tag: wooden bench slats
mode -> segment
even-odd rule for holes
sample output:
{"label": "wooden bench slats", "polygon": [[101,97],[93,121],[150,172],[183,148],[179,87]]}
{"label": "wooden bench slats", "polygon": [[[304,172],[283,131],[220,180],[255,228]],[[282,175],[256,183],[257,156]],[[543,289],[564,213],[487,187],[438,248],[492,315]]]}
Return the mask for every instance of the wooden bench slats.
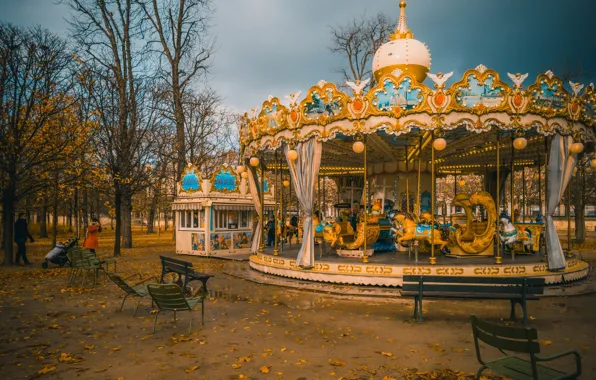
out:
{"label": "wooden bench slats", "polygon": [[477,277],[455,276],[412,275],[403,275],[403,282],[406,283],[414,282],[418,283],[422,277],[424,282],[447,283],[461,283],[490,284],[508,284],[512,285],[519,284],[524,278],[528,286],[545,286],[545,278],[519,277]]}
{"label": "wooden bench slats", "polygon": [[[490,299],[501,300],[522,299],[522,294],[517,297],[513,297],[509,294],[489,293],[472,293],[468,294],[464,293],[454,293],[432,292],[425,292],[423,296],[428,298],[463,299],[461,298],[470,299]],[[420,293],[416,292],[401,292],[402,296],[416,296]],[[541,298],[534,296],[527,296],[526,299],[529,300],[538,300]]]}
{"label": "wooden bench slats", "polygon": [[489,345],[503,350],[516,352],[527,353],[540,353],[540,347],[538,342],[526,339],[527,340],[520,340],[508,339],[502,338],[496,335],[491,335],[480,329],[477,329],[475,333],[476,333],[477,338]]}
{"label": "wooden bench slats", "polygon": [[[417,291],[421,288],[424,293],[429,292],[453,292],[470,293],[474,292],[487,294],[488,293],[510,294],[521,295],[524,290],[522,286],[492,286],[488,285],[478,286],[452,284],[427,284],[425,281],[421,286],[418,284],[404,284],[402,289],[405,291]],[[543,294],[543,289],[539,288],[526,288],[525,290],[526,294]]]}
{"label": "wooden bench slats", "polygon": [[159,256],[162,264],[162,274],[160,282],[163,283],[163,279],[166,274],[171,272],[178,274],[179,281],[183,275],[184,276],[183,289],[186,289],[187,284],[189,280],[198,280],[202,282],[203,286],[203,290],[206,294],[207,290],[207,280],[214,276],[205,273],[195,272],[193,268],[191,262],[184,261],[164,256]]}
{"label": "wooden bench slats", "polygon": [[526,300],[538,300],[538,295],[544,294],[545,279],[541,278],[511,277],[483,277],[420,275],[404,275],[403,280],[401,295],[405,297],[414,297],[414,317],[421,321],[423,312],[422,305],[423,298],[456,298],[479,299],[508,299],[511,303],[510,319],[516,320],[515,305],[517,302],[522,306],[524,325],[528,320],[526,304]]}

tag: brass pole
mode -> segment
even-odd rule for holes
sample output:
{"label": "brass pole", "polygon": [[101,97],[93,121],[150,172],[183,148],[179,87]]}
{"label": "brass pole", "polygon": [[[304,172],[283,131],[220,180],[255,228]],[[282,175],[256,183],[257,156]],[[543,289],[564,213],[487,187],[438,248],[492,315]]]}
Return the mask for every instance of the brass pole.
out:
{"label": "brass pole", "polygon": [[261,243],[259,249],[259,253],[263,253],[265,245],[264,240],[265,236],[264,232],[265,226],[265,222],[266,222],[264,214],[264,158],[265,157],[261,156],[260,163],[261,172],[260,185],[261,189],[260,194],[260,201],[261,199],[260,205],[261,225],[261,229],[259,232],[261,235]]}
{"label": "brass pole", "polygon": [[[279,164],[280,174],[279,178],[280,192],[280,219],[281,217],[280,224],[280,233],[283,234],[285,225],[284,194],[283,173],[281,165],[282,165],[283,160],[284,159],[280,157]],[[281,240],[281,251],[283,252],[284,248],[285,238]]]}
{"label": "brass pole", "polygon": [[570,180],[568,185],[567,186],[567,203],[566,207],[567,225],[568,229],[567,234],[568,243],[567,241],[567,254],[566,254],[569,258],[571,255],[572,248],[571,229],[571,218],[570,214],[571,210],[571,180]]}
{"label": "brass pole", "polygon": [[522,222],[526,222],[526,181],[525,183],[526,176],[525,171],[526,173],[526,168],[524,165],[522,168],[522,205],[521,203],[522,209]]}
{"label": "brass pole", "polygon": [[497,250],[495,258],[495,264],[502,264],[501,245],[499,231],[500,202],[500,167],[500,132],[498,128],[496,128],[496,175],[497,179],[496,192],[496,210],[497,214],[496,223],[496,233],[495,237]]}
{"label": "brass pole", "polygon": [[364,238],[363,247],[363,255],[362,262],[367,263],[369,262],[367,254],[367,236],[366,232],[367,228],[367,215],[368,193],[367,170],[367,156],[366,135],[364,138],[364,186],[363,193],[365,194],[364,205],[364,213],[363,234]]}
{"label": "brass pole", "polygon": [[409,186],[409,169],[408,150],[408,146],[406,143],[406,157],[405,161],[406,179],[406,208],[405,213],[409,213],[410,211],[410,207]]}
{"label": "brass pole", "polygon": [[279,171],[278,164],[279,163],[278,158],[278,152],[276,148],[274,155],[275,169],[274,176],[275,180],[274,181],[275,185],[274,198],[274,227],[273,225],[274,231],[274,249],[273,253],[275,257],[279,255],[279,240],[277,232],[278,220],[278,189],[277,190],[278,181],[277,183]]}
{"label": "brass pole", "polygon": [[434,234],[435,230],[434,226],[435,220],[435,159],[434,136],[434,130],[431,135],[432,142],[431,143],[431,205],[431,256],[429,262],[432,265],[436,264],[435,249],[435,238]]}
{"label": "brass pole", "polygon": [[538,182],[539,202],[539,212],[542,216],[543,215],[542,210],[543,212],[542,201],[542,193],[541,178],[542,170],[541,165],[540,156],[538,156],[538,165],[537,169],[538,177]]}
{"label": "brass pole", "polygon": [[511,221],[513,225],[515,223],[514,202],[514,173],[515,175],[514,160],[515,152],[513,143],[514,139],[513,135],[512,134],[511,141],[511,154],[510,173],[510,197],[511,217]]}
{"label": "brass pole", "polygon": [[422,140],[422,135],[420,138],[420,143],[418,153],[419,154],[418,159],[418,168],[417,189],[417,216],[416,220],[420,217],[421,211],[421,196],[420,192],[421,188],[421,161],[422,145],[423,141]]}

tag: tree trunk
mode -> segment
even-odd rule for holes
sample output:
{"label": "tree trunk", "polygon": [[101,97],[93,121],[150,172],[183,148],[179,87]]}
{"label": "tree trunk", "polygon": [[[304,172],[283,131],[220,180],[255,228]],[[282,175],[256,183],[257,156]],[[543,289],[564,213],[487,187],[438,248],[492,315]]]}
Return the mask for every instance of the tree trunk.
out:
{"label": "tree trunk", "polygon": [[122,230],[123,234],[122,248],[132,248],[132,195],[130,189],[127,185],[123,192],[122,199],[122,220],[123,226]]}
{"label": "tree trunk", "polygon": [[73,232],[73,207],[72,200],[69,201],[69,206],[66,217],[67,218],[68,232],[71,233]]}
{"label": "tree trunk", "polygon": [[59,196],[58,198],[59,186],[59,175],[57,170],[54,177],[54,190],[52,206],[53,210],[52,231],[52,247],[56,246],[58,229],[57,230],[58,222],[58,204]]}
{"label": "tree trunk", "polygon": [[[159,192],[157,189],[157,185],[153,192],[153,195],[149,211],[147,225],[147,233],[154,233],[154,226],[155,222],[158,203],[159,196]],[[159,225],[158,228],[159,230]]]}
{"label": "tree trunk", "polygon": [[15,190],[9,186],[6,188],[2,197],[3,200],[2,205],[3,206],[2,211],[3,232],[4,256],[3,265],[11,265],[14,259],[13,250],[14,220],[16,196],[15,195]]}
{"label": "tree trunk", "polygon": [[165,211],[163,212],[164,218],[164,232],[166,232],[168,231],[169,221],[169,216],[167,211]]}
{"label": "tree trunk", "polygon": [[83,192],[83,201],[82,210],[83,214],[82,216],[83,220],[82,221],[83,227],[83,231],[86,231],[88,227],[89,223],[89,208],[88,195],[88,191],[86,188]]}
{"label": "tree trunk", "polygon": [[74,196],[73,204],[74,202],[73,209],[75,216],[75,234],[76,238],[80,239],[80,211],[79,206],[78,191],[78,187],[75,187],[74,193],[73,198]]}
{"label": "tree trunk", "polygon": [[46,238],[48,237],[47,226],[47,222],[48,218],[47,211],[48,206],[47,205],[47,201],[44,197],[43,203],[40,221],[40,225],[39,236],[41,238]]}
{"label": "tree trunk", "polygon": [[121,213],[122,209],[122,194],[120,188],[120,186],[117,182],[114,187],[115,191],[114,202],[116,223],[115,232],[114,258],[115,257],[121,256],[121,237],[122,217]]}

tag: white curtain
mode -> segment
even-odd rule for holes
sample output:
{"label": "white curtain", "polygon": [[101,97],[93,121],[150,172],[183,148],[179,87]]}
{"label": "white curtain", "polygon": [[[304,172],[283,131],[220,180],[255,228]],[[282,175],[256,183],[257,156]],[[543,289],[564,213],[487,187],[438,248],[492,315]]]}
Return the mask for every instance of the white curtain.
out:
{"label": "white curtain", "polygon": [[305,142],[299,143],[295,149],[298,153],[298,158],[294,161],[287,159],[288,146],[286,144],[284,152],[287,160],[292,181],[294,185],[296,195],[304,214],[305,218],[303,228],[303,234],[302,245],[299,251],[297,259],[297,265],[303,268],[310,268],[314,266],[314,256],[315,252],[314,241],[314,228],[312,217],[314,212],[315,194],[315,187],[317,183],[322,151],[322,143],[312,138]]}
{"label": "white curtain", "polygon": [[251,248],[251,253],[257,253],[261,242],[263,224],[262,223],[261,207],[260,190],[260,183],[257,183],[255,178],[256,170],[247,163],[245,166],[247,168],[249,189],[254,202],[256,211],[259,217],[257,224],[256,229],[253,229],[253,237]]}
{"label": "white curtain", "polygon": [[546,249],[547,253],[549,270],[561,270],[565,268],[565,258],[557,233],[554,223],[553,216],[556,208],[559,204],[566,189],[570,181],[576,164],[577,158],[576,154],[570,154],[569,148],[573,141],[572,136],[562,136],[557,134],[553,139],[551,144],[548,168],[547,214],[546,215]]}

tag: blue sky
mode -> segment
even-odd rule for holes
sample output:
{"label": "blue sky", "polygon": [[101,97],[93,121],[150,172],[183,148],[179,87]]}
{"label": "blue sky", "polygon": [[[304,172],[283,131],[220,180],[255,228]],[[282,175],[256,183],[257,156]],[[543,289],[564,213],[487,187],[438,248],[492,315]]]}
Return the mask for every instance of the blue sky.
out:
{"label": "blue sky", "polygon": [[[568,72],[578,72],[580,66],[585,75],[577,80],[586,83],[596,82],[596,0],[409,0],[407,8],[408,25],[418,39],[427,43],[432,55],[431,72],[455,72],[449,83],[460,79],[464,71],[481,63],[499,72],[502,80],[508,83],[507,72],[531,74],[525,85],[534,81],[536,75],[549,69],[562,76]],[[340,78],[333,69],[341,65],[341,57],[329,53],[330,37],[329,26],[344,24],[364,14],[371,15],[382,12],[397,19],[399,11],[397,0],[213,0],[215,10],[212,32],[217,39],[217,49],[208,83],[224,98],[225,104],[233,110],[243,112],[261,104],[270,94],[283,99],[284,95],[301,90],[304,94],[308,88],[321,79],[338,82]],[[53,0],[0,0],[0,20],[21,25],[41,24],[52,31],[66,36],[68,32],[64,19],[69,17],[68,7]]]}

